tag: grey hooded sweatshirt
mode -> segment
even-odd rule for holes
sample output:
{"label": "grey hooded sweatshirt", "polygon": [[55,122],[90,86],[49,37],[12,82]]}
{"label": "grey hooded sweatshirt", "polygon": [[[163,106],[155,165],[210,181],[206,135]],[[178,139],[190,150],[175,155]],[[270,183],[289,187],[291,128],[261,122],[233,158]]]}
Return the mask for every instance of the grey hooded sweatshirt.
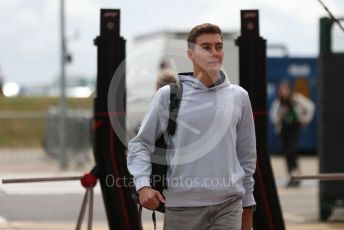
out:
{"label": "grey hooded sweatshirt", "polygon": [[[165,136],[168,147],[166,154],[168,165],[167,179],[169,187],[163,191],[166,200],[165,207],[181,207],[204,206],[219,204],[241,196],[243,200],[243,207],[254,205],[255,201],[253,195],[254,182],[253,175],[256,165],[256,145],[253,116],[248,93],[241,87],[230,83],[222,73],[221,79],[215,86],[208,88],[193,76],[180,75],[179,79],[183,87],[183,93],[177,120],[177,126],[175,134],[171,137]],[[155,141],[166,130],[169,111],[170,86],[166,85],[158,90],[144,118],[137,136],[129,142],[128,151],[128,169],[133,176],[137,191],[144,186],[150,186],[151,162],[151,156],[154,151]]]}

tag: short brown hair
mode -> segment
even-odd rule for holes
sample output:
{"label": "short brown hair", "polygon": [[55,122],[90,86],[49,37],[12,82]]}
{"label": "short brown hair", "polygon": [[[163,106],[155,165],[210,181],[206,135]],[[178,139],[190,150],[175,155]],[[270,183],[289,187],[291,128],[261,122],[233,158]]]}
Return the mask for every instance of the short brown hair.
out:
{"label": "short brown hair", "polygon": [[219,34],[223,40],[223,35],[221,30],[217,25],[208,23],[204,23],[196,26],[192,29],[188,35],[187,41],[188,47],[189,48],[193,48],[195,43],[197,39],[200,35],[210,33]]}

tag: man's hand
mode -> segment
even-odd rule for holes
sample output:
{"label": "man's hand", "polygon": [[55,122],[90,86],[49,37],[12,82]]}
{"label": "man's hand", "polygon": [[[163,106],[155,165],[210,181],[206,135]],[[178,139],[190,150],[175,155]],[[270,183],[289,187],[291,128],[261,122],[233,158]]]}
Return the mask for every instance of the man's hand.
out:
{"label": "man's hand", "polygon": [[139,199],[141,206],[148,209],[153,210],[159,207],[160,202],[165,203],[165,200],[161,193],[159,191],[155,190],[150,187],[143,187],[138,191],[139,195]]}
{"label": "man's hand", "polygon": [[245,208],[243,209],[242,220],[242,226],[241,230],[251,230],[252,228],[252,222],[253,210],[250,208]]}

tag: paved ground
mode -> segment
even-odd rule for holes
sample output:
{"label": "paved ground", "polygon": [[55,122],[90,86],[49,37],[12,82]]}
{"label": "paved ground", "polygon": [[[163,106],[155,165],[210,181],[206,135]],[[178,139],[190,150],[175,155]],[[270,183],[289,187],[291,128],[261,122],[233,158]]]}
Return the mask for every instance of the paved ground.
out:
{"label": "paved ground", "polygon": [[[42,204],[49,206],[48,193],[56,203],[61,203],[60,199],[69,199],[68,203],[72,204],[75,199],[77,212],[78,212],[83,190],[79,188],[78,184],[63,187],[68,187],[69,191],[64,190],[60,192],[51,193],[53,188],[58,185],[43,185],[33,188],[25,185],[9,186],[0,185],[0,230],[8,230],[12,229],[21,230],[56,230],[75,229],[76,219],[70,216],[66,218],[62,215],[58,218],[41,219],[32,213],[26,214],[26,218],[19,217],[18,209],[26,203],[35,202],[35,196],[45,194],[46,198],[43,198]],[[316,181],[304,181],[300,188],[288,189],[283,187],[286,181],[285,166],[282,158],[274,156],[272,159],[272,164],[281,204],[283,212],[283,216],[288,230],[325,230],[344,229],[344,222],[332,223],[320,223],[318,220],[318,185]],[[92,167],[93,162],[89,161],[85,165],[73,164],[66,170],[61,171],[58,162],[45,156],[43,152],[39,149],[24,149],[13,151],[9,149],[0,149],[0,179],[14,177],[21,177],[24,175],[38,175],[42,176],[57,175],[82,174],[87,171]],[[93,229],[97,230],[108,229],[103,209],[102,211],[101,198],[99,187],[96,191],[95,217]],[[303,174],[314,174],[318,172],[318,162],[316,157],[301,157],[301,166]],[[145,211],[143,216],[144,224],[144,229],[153,229],[149,211]],[[157,229],[162,229],[162,215],[158,215],[158,225]],[[13,204],[4,194],[11,195],[12,202],[17,202],[18,204]],[[4,216],[11,216],[11,221],[3,217]],[[64,192],[74,195],[69,195],[63,194]],[[83,225],[85,230],[86,224]],[[6,210],[5,214],[2,212]]]}

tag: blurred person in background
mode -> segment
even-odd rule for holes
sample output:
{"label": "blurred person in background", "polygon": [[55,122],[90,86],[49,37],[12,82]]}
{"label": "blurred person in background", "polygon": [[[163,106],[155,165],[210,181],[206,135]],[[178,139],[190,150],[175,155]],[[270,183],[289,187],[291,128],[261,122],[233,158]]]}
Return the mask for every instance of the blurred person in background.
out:
{"label": "blurred person in background", "polygon": [[[156,79],[156,90],[158,90],[162,87],[171,83],[177,83],[177,78],[176,74],[165,61],[162,61],[159,66],[159,72]],[[141,124],[142,123],[138,124],[135,130],[136,135],[137,134],[140,128]]]}
{"label": "blurred person in background", "polygon": [[277,98],[272,103],[270,113],[270,117],[275,127],[275,131],[278,133],[282,143],[282,150],[286,160],[289,179],[285,187],[297,187],[300,185],[300,181],[295,181],[291,180],[291,176],[295,176],[300,174],[297,149],[298,144],[302,128],[306,127],[311,121],[313,119],[315,106],[311,100],[301,94],[292,92],[289,81],[283,80],[279,85]]}
{"label": "blurred person in background", "polygon": [[156,85],[156,90],[157,90],[163,86],[172,83],[176,83],[177,81],[176,75],[175,73],[165,61],[162,61],[160,65],[160,72],[158,73]]}

